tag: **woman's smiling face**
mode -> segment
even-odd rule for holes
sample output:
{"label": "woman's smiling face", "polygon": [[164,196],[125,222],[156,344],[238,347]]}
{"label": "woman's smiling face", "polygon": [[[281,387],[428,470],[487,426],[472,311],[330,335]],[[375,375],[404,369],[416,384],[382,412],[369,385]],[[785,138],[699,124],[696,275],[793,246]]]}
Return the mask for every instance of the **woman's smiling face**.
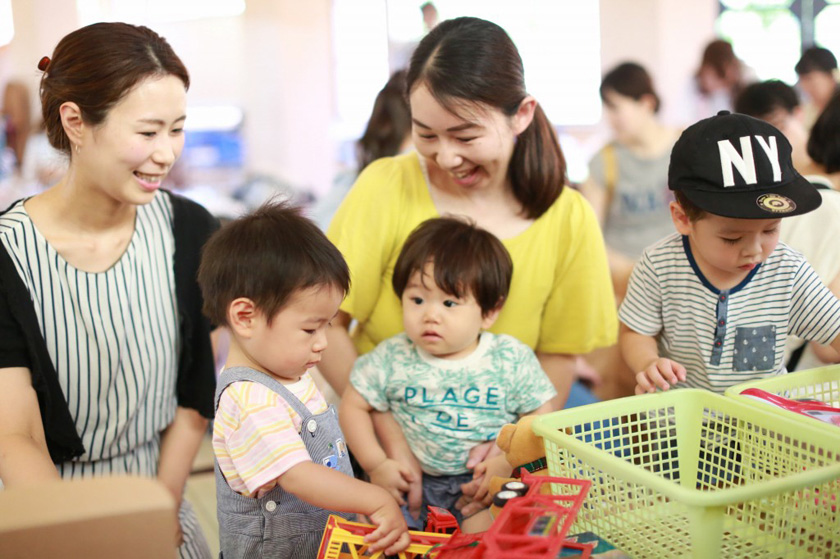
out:
{"label": "woman's smiling face", "polygon": [[482,104],[466,101],[454,105],[457,115],[442,105],[422,82],[411,91],[409,98],[412,116],[412,138],[417,151],[426,159],[430,172],[436,181],[445,181],[447,186],[464,189],[490,189],[508,187],[508,168],[515,144],[515,137],[525,129],[518,116],[508,117],[498,109]]}
{"label": "woman's smiling face", "polygon": [[153,198],[172,166],[183,150],[186,95],[184,84],[178,77],[168,75],[163,77],[151,77],[143,80],[123,97],[110,111],[102,124],[94,127],[86,127],[80,153],[73,153],[77,175],[95,188],[124,203],[145,204]]}

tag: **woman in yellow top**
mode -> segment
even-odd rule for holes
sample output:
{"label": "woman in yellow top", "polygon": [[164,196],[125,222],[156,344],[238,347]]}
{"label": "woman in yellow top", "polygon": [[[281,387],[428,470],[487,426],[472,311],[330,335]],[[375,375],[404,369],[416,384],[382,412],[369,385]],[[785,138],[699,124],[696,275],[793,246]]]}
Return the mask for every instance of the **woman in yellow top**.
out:
{"label": "woman in yellow top", "polygon": [[[511,334],[534,349],[559,393],[555,407],[562,408],[573,380],[574,356],[615,343],[617,321],[603,241],[592,208],[577,192],[565,186],[565,161],[552,127],[536,100],[526,92],[521,58],[505,30],[490,22],[474,18],[460,18],[439,23],[421,42],[413,55],[407,78],[407,90],[412,113],[412,135],[417,151],[373,162],[360,176],[329,226],[328,235],[346,257],[351,270],[351,289],[331,330],[330,345],[319,368],[338,394],[342,394],[356,356],[403,330],[401,305],[391,286],[392,267],[407,236],[421,221],[447,214],[465,215],[503,240],[515,264],[510,296],[491,332]],[[358,321],[351,340],[347,330],[352,318]]]}
{"label": "woman in yellow top", "polygon": [[[565,186],[565,162],[552,126],[535,99],[525,90],[522,60],[507,33],[494,23],[474,18],[460,18],[439,23],[420,43],[412,57],[405,84],[412,115],[412,136],[416,152],[376,161],[364,170],[340,207],[327,232],[346,258],[351,271],[351,288],[329,333],[329,345],[318,368],[338,394],[344,392],[355,357],[403,330],[401,305],[391,286],[394,263],[408,234],[424,220],[448,214],[464,215],[502,239],[514,262],[514,272],[509,296],[491,332],[511,334],[535,350],[542,365],[558,392],[554,408],[564,406],[574,379],[575,356],[616,342],[617,319],[605,250],[597,220],[589,204],[577,192]],[[351,339],[347,329],[354,318],[357,322]]]}

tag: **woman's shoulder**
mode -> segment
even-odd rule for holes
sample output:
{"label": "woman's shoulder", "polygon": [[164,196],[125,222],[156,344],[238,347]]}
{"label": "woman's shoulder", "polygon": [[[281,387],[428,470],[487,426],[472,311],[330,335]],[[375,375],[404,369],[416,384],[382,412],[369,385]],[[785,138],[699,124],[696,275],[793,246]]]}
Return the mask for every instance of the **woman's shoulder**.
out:
{"label": "woman's shoulder", "polygon": [[378,159],[366,167],[360,174],[351,190],[355,196],[362,194],[374,197],[378,200],[391,200],[397,197],[403,196],[425,183],[421,166],[416,152],[410,152],[405,154]]}
{"label": "woman's shoulder", "polygon": [[594,215],[591,204],[583,196],[580,191],[566,184],[556,200],[543,215],[538,218],[537,222],[543,221],[555,227],[560,226],[571,229],[580,228],[581,225],[594,220],[593,224],[597,227],[597,222]]}
{"label": "woman's shoulder", "polygon": [[340,205],[328,228],[328,236],[335,242],[340,239],[365,237],[365,243],[370,242],[370,236],[381,237],[380,241],[396,236],[400,237],[404,228],[430,212],[433,208],[416,152],[407,154],[379,159],[366,167]]}
{"label": "woman's shoulder", "polygon": [[161,190],[163,196],[159,198],[159,203],[170,205],[174,220],[180,219],[189,220],[193,226],[203,224],[207,226],[215,227],[218,221],[209,211],[200,204],[182,195],[166,190]]}
{"label": "woman's shoulder", "polygon": [[18,200],[5,209],[0,214],[0,236],[6,236],[12,234],[24,223],[29,221],[29,218],[23,207],[24,200]]}

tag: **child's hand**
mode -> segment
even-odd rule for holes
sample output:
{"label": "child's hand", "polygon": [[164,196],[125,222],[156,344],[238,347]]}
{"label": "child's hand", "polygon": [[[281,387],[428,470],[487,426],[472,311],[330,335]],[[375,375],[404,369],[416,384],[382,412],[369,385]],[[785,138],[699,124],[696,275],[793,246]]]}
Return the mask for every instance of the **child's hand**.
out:
{"label": "child's hand", "polygon": [[369,515],[371,522],[377,526],[375,530],[364,538],[365,542],[370,543],[369,552],[385,550],[385,555],[394,555],[405,550],[410,542],[410,536],[400,508],[393,499],[386,498],[383,504]]}
{"label": "child's hand", "polygon": [[643,371],[636,374],[636,381],[635,394],[654,393],[657,387],[664,391],[669,389],[672,385],[686,380],[686,371],[684,367],[678,363],[669,359],[660,357],[647,366]]}
{"label": "child's hand", "polygon": [[493,495],[489,493],[490,480],[495,476],[507,477],[511,475],[512,468],[503,455],[499,454],[480,463],[476,467],[471,481],[461,486],[462,495],[455,507],[460,510],[464,517],[468,517],[489,506],[492,502]]}
{"label": "child's hand", "polygon": [[409,492],[411,483],[415,482],[414,475],[410,469],[396,460],[387,457],[383,462],[369,473],[371,483],[385,489],[400,505],[404,505],[406,501],[403,497],[405,493]]}
{"label": "child's hand", "polygon": [[501,453],[501,449],[496,444],[495,439],[477,445],[470,450],[466,465],[467,469],[474,470],[480,463]]}

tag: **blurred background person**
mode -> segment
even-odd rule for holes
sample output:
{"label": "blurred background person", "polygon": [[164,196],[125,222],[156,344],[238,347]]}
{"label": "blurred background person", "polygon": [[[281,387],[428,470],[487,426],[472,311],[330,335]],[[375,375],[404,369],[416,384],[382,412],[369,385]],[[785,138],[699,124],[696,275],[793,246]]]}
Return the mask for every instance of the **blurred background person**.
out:
{"label": "blurred background person", "polygon": [[692,122],[715,115],[721,110],[732,110],[735,98],[745,85],[756,81],[755,72],[737,57],[730,42],[722,39],[716,39],[707,44],[703,52],[700,64],[695,75],[695,82],[697,97],[695,101],[695,117]]}
{"label": "blurred background person", "polygon": [[[644,248],[671,233],[673,228],[668,205],[673,198],[667,186],[667,173],[671,149],[678,136],[678,131],[663,125],[658,118],[660,100],[651,77],[645,68],[634,62],[624,62],[604,74],[600,87],[600,95],[608,124],[614,136],[589,162],[589,177],[581,186],[581,192],[590,201],[600,222],[606,243],[611,276],[617,304],[622,300],[634,265]],[[578,364],[578,374],[593,385],[593,390],[602,400],[633,394],[632,372],[626,367],[616,345],[594,352]]]}
{"label": "blurred background person", "polygon": [[769,80],[761,82],[756,82],[745,87],[735,100],[734,111],[763,120],[771,124],[781,131],[792,145],[792,159],[794,166],[801,174],[809,174],[812,163],[807,154],[806,146],[808,139],[808,132],[804,120],[804,114],[797,91],[789,85],[779,80]]}
{"label": "blurred background person", "polygon": [[[799,153],[800,159],[793,158],[794,164],[803,176],[818,188],[822,198],[822,205],[811,213],[780,220],[780,240],[803,254],[822,281],[836,295],[840,294],[840,257],[836,243],[840,236],[840,193],[836,190],[840,183],[840,96],[836,96],[814,125],[810,137],[805,130],[797,92],[790,86],[776,79],[749,85],[738,97],[735,104],[736,111],[768,122],[780,130],[791,144],[794,156]],[[833,349],[790,336],[785,346],[787,370],[802,370],[836,362],[839,356]]]}
{"label": "blurred background person", "polygon": [[364,132],[356,143],[356,167],[343,170],[337,174],[329,191],[322,196],[313,206],[309,216],[325,231],[334,213],[362,170],[377,159],[406,152],[412,148],[411,131],[411,116],[405,93],[406,70],[400,70],[393,73],[376,97],[371,114]]}
{"label": "blurred background person", "polygon": [[602,148],[589,163],[589,178],[581,187],[581,191],[593,206],[602,226],[610,260],[610,267],[617,296],[621,298],[633,266],[645,247],[671,233],[673,229],[668,206],[672,198],[667,186],[667,175],[670,151],[678,136],[678,131],[665,126],[656,118],[661,103],[649,73],[639,64],[628,62],[619,65],[605,74],[599,89],[608,122],[615,138]]}
{"label": "blurred background person", "polygon": [[838,81],[840,75],[836,58],[832,52],[822,47],[812,46],[804,51],[795,68],[798,79],[798,86],[807,99],[804,106],[806,128],[810,128],[838,89]]}
{"label": "blurred background person", "polygon": [[25,149],[31,128],[32,112],[29,94],[29,88],[22,82],[13,80],[7,83],[4,89],[0,114],[2,114],[2,122],[5,128],[5,143],[13,157],[13,165],[15,169],[19,169],[24,157]]}

